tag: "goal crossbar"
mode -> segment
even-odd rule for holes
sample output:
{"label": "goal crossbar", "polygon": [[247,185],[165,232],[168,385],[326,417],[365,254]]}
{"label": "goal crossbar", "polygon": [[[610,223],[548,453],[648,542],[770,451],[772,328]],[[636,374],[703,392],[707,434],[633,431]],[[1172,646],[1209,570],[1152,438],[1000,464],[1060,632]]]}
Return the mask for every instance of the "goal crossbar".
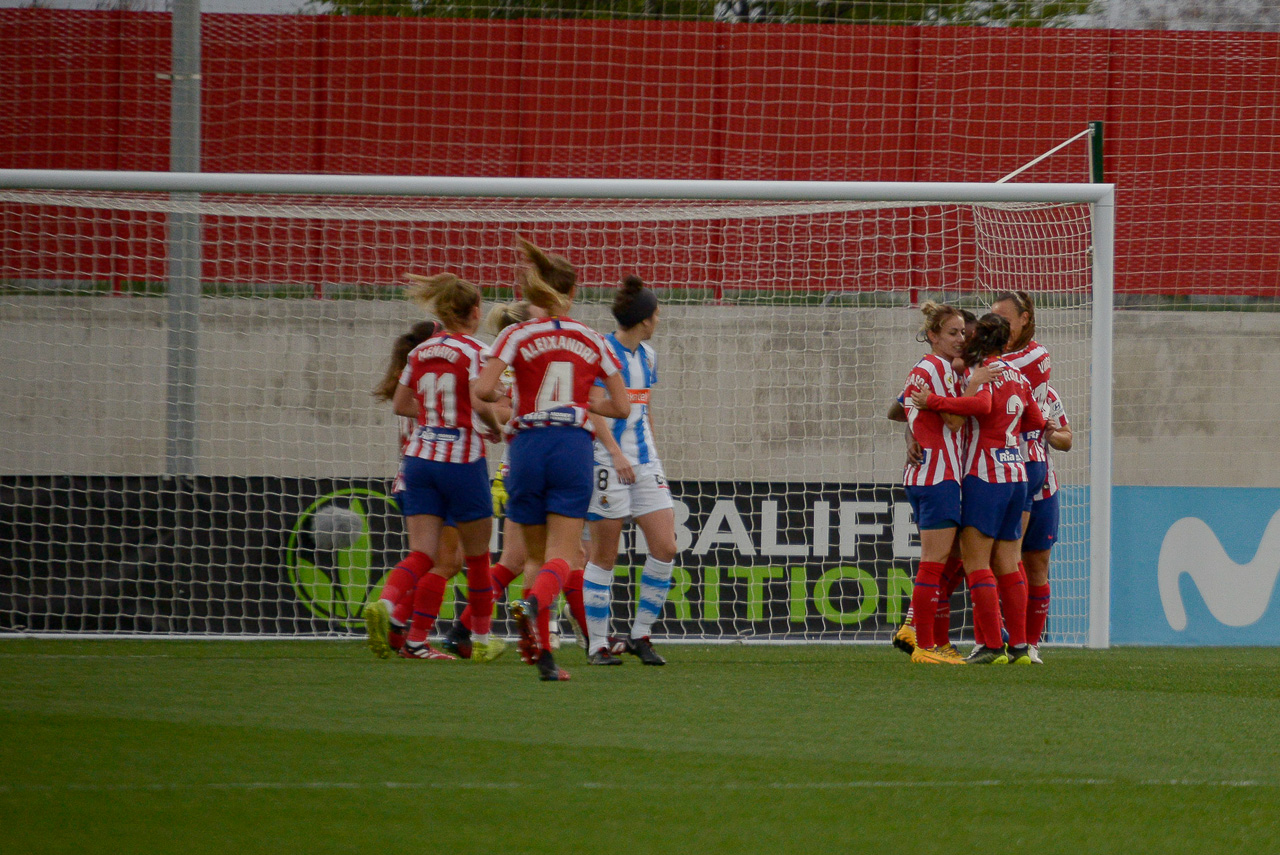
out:
{"label": "goal crossbar", "polygon": [[1003,184],[968,182],[877,182],[617,179],[340,175],[246,173],[207,173],[1,169],[0,188],[129,192],[220,193],[508,198],[839,201],[932,202],[1020,202],[1109,204],[1114,194],[1114,184],[1052,183]]}

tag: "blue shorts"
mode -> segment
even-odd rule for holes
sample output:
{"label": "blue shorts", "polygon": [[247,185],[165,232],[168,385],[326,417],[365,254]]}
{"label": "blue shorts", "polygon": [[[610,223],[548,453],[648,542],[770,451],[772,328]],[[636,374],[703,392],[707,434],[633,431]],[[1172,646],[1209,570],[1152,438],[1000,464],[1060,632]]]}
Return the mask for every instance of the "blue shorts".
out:
{"label": "blue shorts", "polygon": [[483,459],[468,463],[448,463],[407,456],[402,459],[401,472],[405,489],[394,494],[403,516],[430,515],[443,518],[447,525],[469,522],[492,516],[492,503],[487,462]]}
{"label": "blue shorts", "polygon": [[1051,497],[1033,502],[1031,512],[1022,546],[1023,552],[1048,551],[1056,544],[1059,524],[1059,494],[1055,492]]}
{"label": "blue shorts", "polygon": [[905,492],[913,511],[917,527],[920,531],[959,527],[961,518],[961,487],[957,481],[946,481],[940,484],[928,486],[905,486]]}
{"label": "blue shorts", "polygon": [[974,475],[966,475],[962,488],[962,526],[974,528],[983,534],[998,540],[1017,541],[1022,533],[1021,518],[1026,492],[1026,482],[998,483],[989,483]]}
{"label": "blue shorts", "polygon": [[1023,508],[1024,512],[1031,511],[1033,502],[1043,489],[1047,473],[1047,461],[1027,461],[1025,465],[1028,479],[1026,496]]}
{"label": "blue shorts", "polygon": [[591,434],[584,429],[573,427],[544,427],[522,430],[516,434],[510,444],[510,471],[505,481],[508,494],[507,517],[520,525],[545,525],[547,514],[553,514],[585,520],[593,491],[592,477],[594,460]]}

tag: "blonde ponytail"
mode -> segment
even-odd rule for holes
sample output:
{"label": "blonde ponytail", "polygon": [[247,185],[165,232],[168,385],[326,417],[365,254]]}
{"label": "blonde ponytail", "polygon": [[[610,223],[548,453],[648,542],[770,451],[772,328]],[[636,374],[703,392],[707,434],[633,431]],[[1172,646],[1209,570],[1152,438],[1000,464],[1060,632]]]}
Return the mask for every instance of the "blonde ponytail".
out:
{"label": "blonde ponytail", "polygon": [[409,299],[422,305],[437,316],[445,327],[451,331],[456,331],[464,327],[471,313],[481,302],[481,293],[478,287],[451,273],[440,273],[430,277],[406,272],[405,277],[413,283],[406,292]]}
{"label": "blonde ponytail", "polygon": [[553,316],[566,314],[572,303],[572,297],[577,285],[577,274],[571,264],[561,256],[547,253],[524,238],[520,238],[519,242],[529,264],[521,271],[521,282],[523,294],[528,301]]}
{"label": "blonde ponytail", "polygon": [[922,304],[920,309],[923,316],[923,320],[917,335],[918,340],[926,341],[929,333],[939,334],[947,319],[953,316],[963,316],[960,310],[949,304],[942,304],[929,300]]}
{"label": "blonde ponytail", "polygon": [[484,321],[483,327],[490,335],[496,335],[508,326],[528,320],[533,316],[530,310],[531,305],[528,299],[514,302],[496,305],[491,308]]}

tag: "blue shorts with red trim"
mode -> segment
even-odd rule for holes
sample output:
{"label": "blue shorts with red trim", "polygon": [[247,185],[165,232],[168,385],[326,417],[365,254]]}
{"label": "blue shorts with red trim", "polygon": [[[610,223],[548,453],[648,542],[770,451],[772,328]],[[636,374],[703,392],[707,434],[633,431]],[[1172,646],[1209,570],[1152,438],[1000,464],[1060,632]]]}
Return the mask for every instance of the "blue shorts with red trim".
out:
{"label": "blue shorts with red trim", "polygon": [[1027,461],[1025,465],[1027,476],[1027,490],[1023,508],[1024,512],[1032,511],[1032,502],[1041,494],[1047,475],[1047,461]]}
{"label": "blue shorts with red trim", "polygon": [[1033,502],[1022,548],[1024,552],[1047,551],[1056,544],[1059,524],[1059,493],[1055,492],[1052,496]]}
{"label": "blue shorts with red trim", "polygon": [[394,494],[403,516],[428,515],[442,517],[449,526],[459,522],[465,523],[492,516],[492,501],[487,462],[484,458],[470,463],[448,463],[407,456],[402,459],[401,472],[405,489]]}
{"label": "blue shorts with red trim", "polygon": [[510,444],[509,464],[510,470],[505,482],[508,494],[507,517],[520,525],[545,525],[547,515],[552,514],[585,520],[592,495],[593,454],[591,433],[578,427],[543,427],[522,430],[515,434]]}
{"label": "blue shorts with red trim", "polygon": [[920,531],[959,527],[961,519],[961,487],[957,481],[946,481],[940,484],[925,486],[905,486],[906,496],[912,508],[917,527]]}
{"label": "blue shorts with red trim", "polygon": [[990,483],[974,475],[966,475],[962,487],[962,526],[974,528],[983,534],[998,540],[1017,541],[1022,533],[1021,518],[1026,492],[1026,482]]}

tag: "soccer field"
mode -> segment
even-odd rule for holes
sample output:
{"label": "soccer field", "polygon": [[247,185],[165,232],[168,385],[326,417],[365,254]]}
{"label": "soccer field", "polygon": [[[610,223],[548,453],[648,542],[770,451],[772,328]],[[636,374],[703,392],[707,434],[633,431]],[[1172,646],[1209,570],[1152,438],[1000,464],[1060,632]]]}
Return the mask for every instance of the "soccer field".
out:
{"label": "soccer field", "polygon": [[561,651],[572,682],[545,685],[512,653],[492,665],[375,661],[358,642],[6,641],[0,648],[0,851],[89,853],[562,852],[694,853],[959,852],[976,845],[1002,852],[1273,852],[1280,848],[1280,649],[1195,649],[1046,650],[1044,667],[920,668],[887,646],[666,646],[666,668],[586,668],[581,650]]}

